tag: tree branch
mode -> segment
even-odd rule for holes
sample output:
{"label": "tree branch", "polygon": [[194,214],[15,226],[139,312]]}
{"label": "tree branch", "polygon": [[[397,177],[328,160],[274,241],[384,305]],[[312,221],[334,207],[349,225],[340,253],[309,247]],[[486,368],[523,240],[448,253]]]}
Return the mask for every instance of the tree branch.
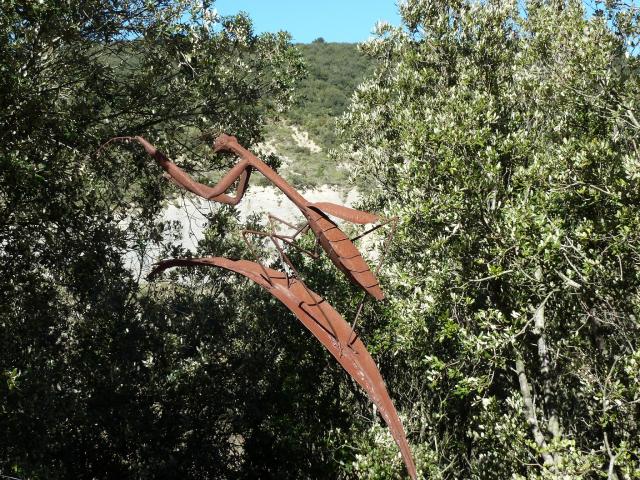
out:
{"label": "tree branch", "polygon": [[516,372],[518,376],[521,394],[524,402],[525,416],[530,427],[535,441],[538,446],[542,451],[543,460],[546,465],[555,465],[555,461],[552,455],[546,451],[547,447],[547,443],[538,423],[535,411],[535,407],[528,380],[526,376],[524,361],[521,355],[517,353],[516,364]]}
{"label": "tree branch", "polygon": [[538,354],[541,366],[541,373],[543,378],[544,392],[544,405],[548,410],[550,414],[547,429],[552,435],[554,439],[558,439],[561,433],[551,385],[549,352],[547,346],[545,330],[545,306],[550,297],[558,290],[554,289],[548,294],[537,308],[534,314],[534,326],[533,330],[534,334],[538,335]]}

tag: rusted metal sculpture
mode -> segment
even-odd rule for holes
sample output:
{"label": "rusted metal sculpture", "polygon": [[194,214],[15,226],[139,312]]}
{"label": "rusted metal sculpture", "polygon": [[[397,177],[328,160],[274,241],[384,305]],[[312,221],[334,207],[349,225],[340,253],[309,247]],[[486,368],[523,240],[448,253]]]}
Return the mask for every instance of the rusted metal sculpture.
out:
{"label": "rusted metal sculpture", "polygon": [[[328,215],[332,215],[350,222],[360,224],[383,222],[364,233],[369,233],[388,223],[394,224],[395,219],[385,220],[374,214],[327,202],[309,202],[293,187],[265,163],[239,144],[235,137],[223,134],[214,141],[214,151],[231,151],[240,157],[241,161],[225,174],[221,180],[213,187],[198,183],[142,137],[117,137],[109,141],[136,141],[142,145],[146,151],[163,168],[170,179],[187,190],[203,198],[231,205],[237,205],[246,191],[252,169],[258,170],[279,189],[296,205],[307,220],[307,224],[300,227],[291,238],[305,232],[310,228],[331,260],[351,281],[377,300],[383,299],[384,295],[377,279],[377,275],[373,273],[353,243]],[[237,180],[239,181],[235,197],[225,193]],[[287,224],[275,216],[270,217],[283,223]],[[282,240],[289,243],[289,239],[283,236]]]}
{"label": "rusted metal sculpture", "polygon": [[416,470],[402,424],[377,367],[360,338],[351,339],[351,326],[321,297],[309,289],[300,279],[291,277],[284,273],[247,260],[239,260],[235,261],[220,257],[206,257],[194,259],[172,259],[159,262],[150,275],[152,277],[169,268],[177,266],[213,266],[230,270],[245,276],[261,286],[284,304],[327,349],[357,383],[361,386],[378,409],[389,428],[400,450],[409,474],[413,479],[417,478]]}
{"label": "rusted metal sculpture", "polygon": [[[258,170],[287,196],[300,210],[308,222],[300,226],[295,226],[269,214],[272,231],[267,233],[253,230],[242,230],[242,236],[256,258],[258,258],[247,235],[256,235],[270,238],[277,250],[283,265],[287,265],[294,275],[269,268],[259,262],[212,257],[192,259],[172,259],[159,262],[149,276],[153,277],[168,268],[179,266],[215,266],[241,274],[257,283],[282,302],[329,351],[350,375],[365,391],[387,424],[400,450],[408,472],[412,479],[418,478],[415,466],[402,424],[378,369],[363,343],[353,332],[367,295],[379,300],[385,298],[377,278],[391,236],[395,229],[395,219],[385,220],[374,214],[326,202],[310,203],[271,168],[239,144],[235,137],[222,134],[214,143],[214,151],[231,151],[242,159],[213,187],[198,183],[142,137],[118,137],[109,141],[138,141],[165,171],[165,175],[176,184],[206,199],[237,206],[246,191],[252,169]],[[316,258],[315,254],[303,249],[294,243],[297,236],[311,230],[316,238],[316,245],[320,245],[338,269],[342,271],[350,281],[367,292],[358,306],[354,321],[350,326],[330,304],[307,287],[279,242],[283,242]],[[354,244],[328,215],[359,224],[379,223],[354,239],[359,238],[389,223],[393,226],[386,239],[383,252],[374,274]],[[275,220],[295,230],[292,235],[279,234],[276,230]],[[238,184],[235,197],[225,193],[237,180]]]}

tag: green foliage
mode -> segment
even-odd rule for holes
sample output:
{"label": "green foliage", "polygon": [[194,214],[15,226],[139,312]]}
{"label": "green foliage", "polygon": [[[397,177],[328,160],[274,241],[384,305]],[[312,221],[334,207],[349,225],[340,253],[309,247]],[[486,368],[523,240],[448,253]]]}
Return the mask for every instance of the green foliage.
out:
{"label": "green foliage", "polygon": [[[335,365],[315,362],[322,349],[281,307],[256,288],[222,272],[181,272],[180,281],[148,283],[127,266],[129,258],[182,255],[187,253],[171,241],[172,227],[158,220],[163,200],[171,190],[160,180],[158,168],[139,147],[112,146],[97,154],[99,144],[116,135],[143,135],[195,173],[226,167],[231,160],[213,155],[198,136],[224,130],[235,133],[246,146],[261,140],[261,123],[290,104],[293,86],[303,70],[299,54],[285,34],[254,34],[247,16],[219,18],[201,2],[25,2],[4,0],[0,15],[0,216],[0,309],[0,474],[23,478],[298,478],[300,470],[313,477],[331,477],[335,469],[322,450],[326,416],[334,419],[338,427],[347,421],[336,393],[344,382]],[[199,253],[249,257],[232,235],[240,227],[226,208],[210,217],[211,225]]]}
{"label": "green foliage", "polygon": [[386,283],[390,303],[382,319],[369,319],[373,342],[382,354],[383,372],[407,417],[411,441],[423,455],[420,467],[446,478],[633,478],[640,476],[640,422],[636,363],[640,331],[640,181],[638,108],[640,101],[638,10],[608,3],[588,19],[580,2],[452,2],[436,0],[410,0],[401,7],[406,30],[382,27],[379,37],[363,47],[377,62],[375,73],[358,89],[351,107],[341,120],[346,140],[342,153],[356,165],[355,175],[365,176],[379,186],[365,206],[400,217],[398,236],[388,264]]}
{"label": "green foliage", "polygon": [[[170,191],[158,178],[158,169],[139,148],[110,147],[97,156],[98,145],[116,135],[143,134],[196,175],[227,167],[231,159],[213,155],[203,140],[224,129],[251,147],[263,139],[262,124],[281,130],[275,116],[301,126],[325,151],[334,144],[332,119],[347,107],[349,94],[367,73],[342,121],[346,141],[342,151],[362,183],[375,187],[365,207],[401,218],[383,278],[388,301],[367,305],[358,331],[377,360],[405,423],[422,476],[430,478],[638,478],[640,474],[640,353],[639,154],[638,13],[611,1],[587,18],[580,3],[411,0],[401,6],[405,30],[382,27],[380,37],[362,46],[369,58],[357,55],[355,47],[318,42],[293,49],[286,34],[254,34],[247,16],[219,18],[203,2],[27,2],[4,0],[0,4],[0,308],[0,474],[28,478],[402,478],[405,472],[396,447],[366,398],[289,313],[257,287],[221,270],[176,271],[150,284],[131,269],[129,258],[188,255],[172,238],[173,228],[157,218]],[[308,283],[349,319],[361,297],[327,260],[308,263],[296,251],[290,254]],[[240,226],[228,207],[212,212],[197,255],[251,256],[235,236]],[[334,175],[325,158],[308,156],[303,168],[324,181]],[[303,69],[300,49],[311,73],[302,85],[303,103],[284,115]]]}

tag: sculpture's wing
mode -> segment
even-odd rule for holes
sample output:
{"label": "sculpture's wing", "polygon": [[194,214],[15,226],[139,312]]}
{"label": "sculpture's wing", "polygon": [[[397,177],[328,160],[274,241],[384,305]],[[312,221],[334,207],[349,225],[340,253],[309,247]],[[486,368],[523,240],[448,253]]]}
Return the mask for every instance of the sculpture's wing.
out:
{"label": "sculpture's wing", "polygon": [[266,289],[284,304],[329,351],[350,375],[364,390],[377,407],[398,445],[410,476],[415,479],[417,474],[411,453],[402,424],[377,367],[362,341],[356,336],[355,340],[351,339],[352,333],[350,325],[322,298],[310,290],[298,280],[289,278],[282,272],[264,267],[254,262],[243,260],[235,261],[220,257],[207,257],[194,259],[173,259],[160,262],[149,276],[155,275],[168,268],[176,266],[192,266],[197,265],[214,266],[230,270],[245,276]]}
{"label": "sculpture's wing", "polygon": [[323,248],[327,253],[332,261],[352,282],[361,287],[368,293],[378,300],[382,300],[384,296],[378,280],[365,261],[357,248],[341,229],[325,214],[313,204],[309,204],[305,210],[307,219],[311,228],[318,238]]}
{"label": "sculpture's wing", "polygon": [[363,224],[375,223],[381,220],[379,216],[371,213],[328,202],[317,202],[310,205],[313,207],[320,210],[326,214],[334,216],[352,223]]}

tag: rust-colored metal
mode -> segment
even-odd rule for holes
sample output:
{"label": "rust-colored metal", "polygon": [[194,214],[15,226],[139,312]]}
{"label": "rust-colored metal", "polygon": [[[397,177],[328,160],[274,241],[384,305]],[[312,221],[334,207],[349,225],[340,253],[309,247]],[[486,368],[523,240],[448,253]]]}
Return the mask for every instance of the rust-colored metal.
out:
{"label": "rust-colored metal", "polygon": [[[142,137],[118,137],[111,140],[133,140],[141,144],[149,155],[163,168],[172,181],[189,191],[206,199],[237,206],[246,191],[252,168],[256,169],[278,188],[299,208],[322,247],[336,267],[340,270],[356,285],[362,288],[375,299],[380,300],[385,298],[376,276],[371,270],[354,244],[328,215],[332,215],[353,223],[364,224],[379,222],[381,218],[374,214],[327,202],[310,203],[293,187],[265,163],[239,144],[235,137],[223,134],[214,141],[214,151],[230,151],[239,156],[242,160],[231,168],[215,186],[211,187],[197,182],[172,162],[162,153]],[[236,195],[230,196],[225,193],[239,178]]]}
{"label": "rust-colored metal", "polygon": [[298,278],[291,277],[284,273],[247,260],[239,260],[235,261],[220,257],[207,257],[194,259],[172,259],[159,262],[150,275],[150,278],[169,268],[179,266],[213,266],[223,268],[245,276],[261,286],[284,304],[325,347],[330,352],[349,374],[365,391],[380,413],[390,430],[400,450],[408,472],[412,479],[417,479],[416,469],[403,427],[380,373],[375,363],[363,343],[357,336],[352,340],[352,327],[342,318],[338,312],[321,297],[311,290]]}

